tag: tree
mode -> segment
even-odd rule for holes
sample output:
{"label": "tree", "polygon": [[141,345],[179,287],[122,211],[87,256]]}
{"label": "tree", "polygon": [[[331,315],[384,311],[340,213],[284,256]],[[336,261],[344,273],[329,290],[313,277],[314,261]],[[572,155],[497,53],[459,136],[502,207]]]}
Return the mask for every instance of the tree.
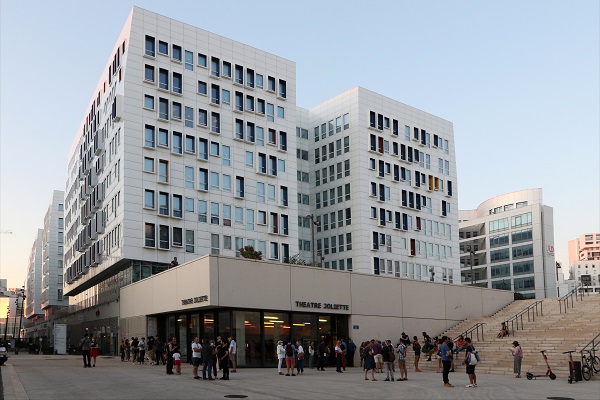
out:
{"label": "tree", "polygon": [[240,249],[240,255],[244,258],[258,260],[262,260],[262,253],[261,251],[257,251],[252,247],[254,246],[246,246]]}

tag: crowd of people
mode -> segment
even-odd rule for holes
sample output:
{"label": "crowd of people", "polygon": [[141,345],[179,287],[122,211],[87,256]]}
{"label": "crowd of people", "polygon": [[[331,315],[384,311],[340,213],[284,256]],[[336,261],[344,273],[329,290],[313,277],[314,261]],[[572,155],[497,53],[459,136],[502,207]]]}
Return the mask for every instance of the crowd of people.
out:
{"label": "crowd of people", "polygon": [[[278,341],[275,352],[278,363],[278,374],[288,376],[304,375],[304,361],[308,360],[308,368],[325,372],[325,367],[334,364],[338,373],[343,373],[347,367],[354,367],[355,351],[359,352],[360,367],[364,368],[364,380],[378,381],[375,374],[385,374],[383,381],[404,381],[408,379],[407,357],[410,352],[414,353],[413,364],[415,374],[423,371],[419,367],[422,355],[428,362],[433,361],[432,357],[437,357],[437,372],[442,374],[443,386],[453,387],[449,380],[449,373],[455,371],[455,362],[465,366],[469,381],[468,388],[478,387],[475,368],[480,359],[470,338],[461,336],[454,342],[450,337],[444,336],[431,338],[426,332],[422,333],[422,341],[416,335],[412,339],[403,331],[395,346],[390,339],[382,340],[373,339],[360,343],[359,349],[351,339],[338,339],[332,347],[323,340],[317,345],[314,341],[309,343],[306,349],[301,341]],[[229,380],[231,372],[236,372],[237,343],[232,336],[224,340],[220,336],[215,339],[200,340],[197,336],[191,343],[188,360],[192,367],[193,379],[216,380],[219,370],[222,374],[220,380]],[[122,339],[120,346],[121,361],[136,364],[162,365],[166,367],[166,374],[181,374],[181,350],[175,337],[170,338],[165,342],[158,336]],[[97,342],[86,334],[79,344],[83,352],[84,367],[95,367],[98,350]],[[513,342],[514,371],[520,379],[520,367],[523,354],[518,342]],[[396,380],[396,367],[399,376]],[[200,377],[199,370],[202,366]]]}

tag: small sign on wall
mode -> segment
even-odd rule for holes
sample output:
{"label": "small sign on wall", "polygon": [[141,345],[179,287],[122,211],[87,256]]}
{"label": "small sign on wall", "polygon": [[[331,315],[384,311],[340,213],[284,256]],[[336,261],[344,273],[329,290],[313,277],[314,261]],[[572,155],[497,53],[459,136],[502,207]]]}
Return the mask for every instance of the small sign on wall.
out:
{"label": "small sign on wall", "polygon": [[353,325],[353,330],[358,330],[359,329],[359,325]]}

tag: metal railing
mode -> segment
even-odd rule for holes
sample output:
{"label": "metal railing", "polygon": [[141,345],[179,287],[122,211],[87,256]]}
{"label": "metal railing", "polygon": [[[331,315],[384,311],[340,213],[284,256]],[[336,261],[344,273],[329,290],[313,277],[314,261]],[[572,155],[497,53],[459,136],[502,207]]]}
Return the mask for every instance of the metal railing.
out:
{"label": "metal railing", "polygon": [[[598,367],[594,364],[598,362],[598,357],[596,357],[596,347],[600,346],[600,332],[588,343],[580,350],[581,358],[583,366],[587,365],[589,366],[589,370],[592,375],[598,372]],[[586,357],[586,353],[588,354]]]}
{"label": "metal railing", "polygon": [[[471,339],[475,339],[474,338],[472,334],[475,333],[477,342],[478,341],[484,341],[484,327],[485,323],[481,322],[476,324],[469,328],[465,331],[455,338],[454,337],[453,341],[456,342],[460,336],[466,337],[470,337]],[[481,335],[481,340],[480,337],[480,333]]]}
{"label": "metal railing", "polygon": [[[574,304],[573,301],[574,296],[576,301],[583,300],[583,292],[580,292],[580,290],[583,286],[582,284],[578,284],[575,288],[565,295],[559,299],[558,298],[559,304],[559,310],[561,314],[564,307],[565,314],[569,306],[569,299],[571,304],[572,309]],[[579,294],[582,297],[579,300]]]}
{"label": "metal railing", "polygon": [[580,350],[581,353],[590,351],[595,353],[597,347],[600,346],[600,333],[597,335],[588,343]]}
{"label": "metal railing", "polygon": [[536,316],[543,316],[543,302],[544,301],[540,300],[533,303],[526,308],[522,310],[512,317],[504,322],[507,328],[510,325],[509,335],[520,329],[522,330],[524,326],[524,319],[525,313],[527,316],[527,322],[534,322]]}

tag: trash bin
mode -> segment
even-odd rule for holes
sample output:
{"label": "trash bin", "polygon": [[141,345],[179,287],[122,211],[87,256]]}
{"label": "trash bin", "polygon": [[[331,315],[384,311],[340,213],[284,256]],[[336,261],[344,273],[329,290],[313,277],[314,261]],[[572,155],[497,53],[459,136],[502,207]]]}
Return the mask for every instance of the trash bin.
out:
{"label": "trash bin", "polygon": [[573,362],[575,370],[573,374],[573,369],[571,364],[569,361],[569,368],[570,376],[574,376],[576,382],[578,381],[582,381],[582,375],[581,370],[582,368],[581,361],[575,361]]}

